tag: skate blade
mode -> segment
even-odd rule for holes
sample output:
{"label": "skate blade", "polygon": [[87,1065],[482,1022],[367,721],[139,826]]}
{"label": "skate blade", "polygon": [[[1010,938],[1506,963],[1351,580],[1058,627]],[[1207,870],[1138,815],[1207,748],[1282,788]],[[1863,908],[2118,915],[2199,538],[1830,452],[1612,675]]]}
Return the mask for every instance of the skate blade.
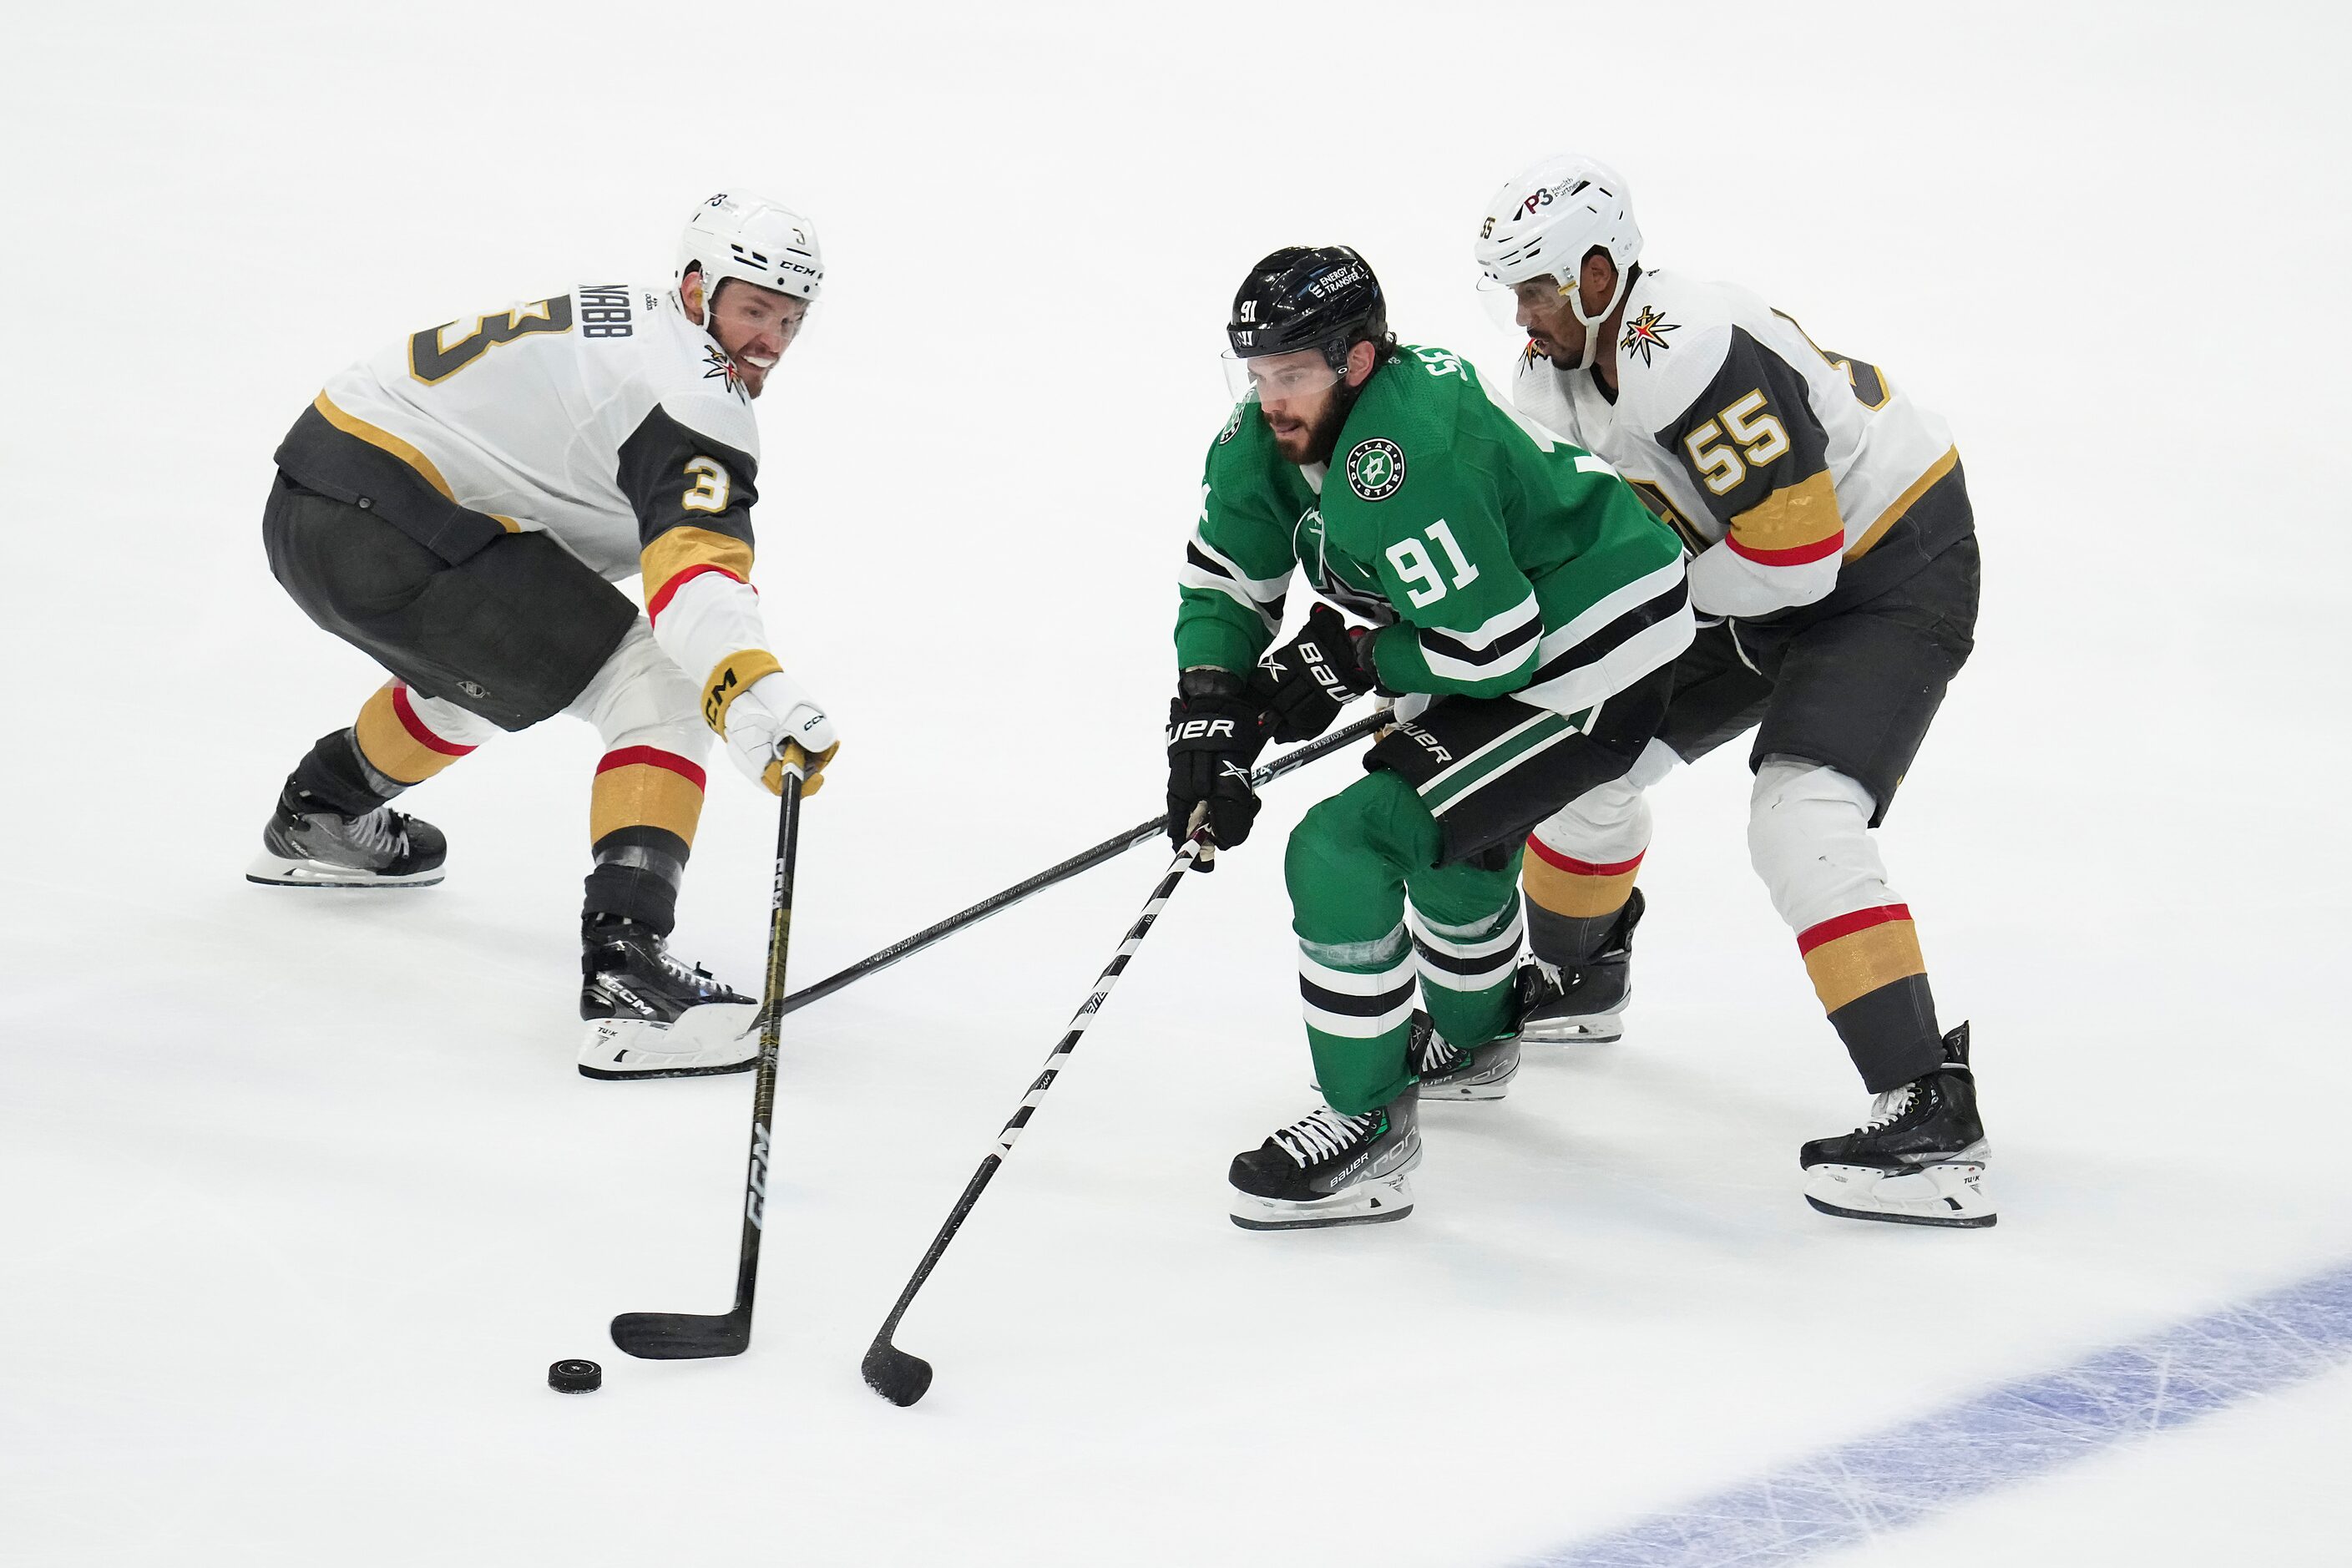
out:
{"label": "skate blade", "polygon": [[1280,1231],[1381,1223],[1401,1219],[1412,1214],[1414,1201],[1407,1172],[1400,1171],[1370,1181],[1360,1183],[1321,1199],[1298,1202],[1265,1198],[1235,1191],[1230,1216],[1236,1226],[1251,1231]]}
{"label": "skate blade", "polygon": [[1997,1224],[1998,1211],[1984,1185],[1985,1163],[1979,1158],[1946,1161],[1897,1173],[1867,1167],[1827,1164],[1807,1168],[1805,1195],[1811,1207],[1838,1217],[1949,1227],[1986,1227]]}
{"label": "skate blade", "polygon": [[1419,1098],[1423,1103],[1433,1100],[1491,1101],[1506,1098],[1519,1069],[1520,1059],[1515,1052],[1507,1063],[1491,1068],[1486,1072],[1451,1081],[1421,1079],[1417,1087]]}
{"label": "skate blade", "polygon": [[306,858],[278,856],[266,851],[248,864],[245,879],[256,884],[274,886],[346,889],[362,888],[413,888],[436,885],[445,879],[442,868],[399,877],[379,875]]}
{"label": "skate blade", "polygon": [[1490,1101],[1502,1100],[1507,1096],[1514,1073],[1496,1079],[1433,1085],[1424,1080],[1419,1087],[1420,1098],[1424,1104],[1433,1101]]}
{"label": "skate blade", "polygon": [[1612,1013],[1579,1018],[1532,1018],[1523,1022],[1518,1032],[1522,1044],[1605,1044],[1617,1042],[1623,1036],[1620,1015]]}
{"label": "skate blade", "polygon": [[642,1019],[597,1019],[588,1023],[577,1067],[583,1077],[604,1080],[713,1076],[750,1071],[758,1062],[757,1006],[751,1004],[709,1004],[691,1008],[667,1027]]}

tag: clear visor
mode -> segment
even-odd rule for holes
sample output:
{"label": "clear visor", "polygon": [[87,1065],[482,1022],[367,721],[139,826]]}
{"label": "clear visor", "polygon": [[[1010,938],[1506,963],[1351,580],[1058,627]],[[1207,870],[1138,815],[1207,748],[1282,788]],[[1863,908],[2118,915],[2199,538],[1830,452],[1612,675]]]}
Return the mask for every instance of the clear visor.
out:
{"label": "clear visor", "polygon": [[1515,285],[1507,285],[1487,275],[1482,275],[1477,291],[1480,303],[1495,327],[1522,345],[1528,339],[1528,329],[1519,317],[1523,300],[1548,310],[1565,291],[1555,275],[1545,274]]}
{"label": "clear visor", "polygon": [[1242,358],[1228,352],[1222,362],[1231,395],[1235,402],[1255,401],[1264,404],[1315,396],[1334,384],[1339,377],[1318,349]]}
{"label": "clear visor", "polygon": [[706,302],[706,331],[715,321],[723,323],[730,336],[758,349],[779,353],[797,341],[814,312],[814,302],[777,289],[757,280],[722,275],[712,283],[705,300],[716,300],[715,313]]}

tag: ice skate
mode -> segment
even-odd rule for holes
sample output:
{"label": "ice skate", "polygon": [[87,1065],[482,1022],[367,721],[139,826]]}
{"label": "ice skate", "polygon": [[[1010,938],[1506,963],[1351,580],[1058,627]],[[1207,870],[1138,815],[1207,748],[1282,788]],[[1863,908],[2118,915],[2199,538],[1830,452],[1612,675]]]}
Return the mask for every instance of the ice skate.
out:
{"label": "ice skate", "polygon": [[1466,1051],[1453,1045],[1434,1030],[1427,1013],[1416,1009],[1412,1017],[1407,1058],[1419,1078],[1418,1091],[1422,1100],[1490,1100],[1504,1099],[1519,1068],[1521,1057],[1519,1037],[1508,1034]]}
{"label": "ice skate", "polygon": [[264,849],[247,867],[247,879],[265,885],[331,888],[396,888],[430,886],[442,881],[446,840],[433,825],[383,805],[358,816],[346,816],[296,789],[289,779],[264,831]]}
{"label": "ice skate", "polygon": [[1801,1152],[1808,1204],[1820,1212],[1843,1217],[1957,1227],[1980,1227],[1995,1225],[1998,1213],[1983,1183],[1990,1149],[1978,1111],[1969,1058],[1969,1024],[1963,1023],[1943,1037],[1944,1067],[1875,1097],[1870,1121],[1848,1135],[1807,1142]]}
{"label": "ice skate", "polygon": [[584,928],[580,1012],[587,1026],[578,1065],[582,1075],[599,1079],[656,1079],[734,1073],[749,1070],[758,1058],[757,1003],[717,981],[708,971],[670,955],[662,938],[636,921],[602,917]]}
{"label": "ice skate", "polygon": [[1530,956],[1518,973],[1519,1038],[1528,1043],[1610,1043],[1622,1037],[1621,1016],[1630,1000],[1630,943],[1644,910],[1643,895],[1638,888],[1633,890],[1623,910],[1593,958],[1570,969]]}
{"label": "ice skate", "polygon": [[1284,1230],[1384,1222],[1406,1217],[1413,1207],[1408,1173],[1421,1162],[1416,1095],[1411,1089],[1387,1105],[1353,1117],[1325,1107],[1275,1132],[1257,1149],[1235,1156],[1228,1177],[1234,1188],[1232,1215],[1234,1225],[1249,1230]]}

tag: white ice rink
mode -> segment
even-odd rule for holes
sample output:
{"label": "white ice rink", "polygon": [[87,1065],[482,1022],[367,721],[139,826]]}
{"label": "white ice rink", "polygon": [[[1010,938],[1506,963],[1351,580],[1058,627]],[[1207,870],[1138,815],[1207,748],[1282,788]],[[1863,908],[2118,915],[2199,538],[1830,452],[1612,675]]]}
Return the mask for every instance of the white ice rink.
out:
{"label": "white ice rink", "polygon": [[[0,1563],[30,1568],[1068,1564],[1362,1568],[1940,1563],[2194,1567],[2352,1563],[2352,1218],[2345,985],[2351,425],[2343,13],[2315,5],[751,5],[171,6],[15,12],[0,47],[1,507],[14,574],[1,627]],[[403,802],[450,835],[445,887],[359,897],[257,889],[240,875],[285,770],[378,679],[282,596],[257,537],[271,449],[331,369],[415,327],[612,275],[666,277],[676,226],[712,189],[770,191],[822,225],[825,302],[763,397],[760,586],[784,660],[832,704],[846,746],[806,822],[792,975],[803,984],[1149,814],[1160,788],[1174,574],[1223,401],[1221,322],[1242,270],[1280,243],[1353,243],[1379,268],[1402,335],[1503,365],[1466,255],[1482,200],[1519,165],[1575,145],[1626,171],[1657,264],[1745,282],[1949,418],[1966,460],[1987,563],[1980,638],[1883,834],[1948,1021],[1972,1017],[2002,1220],[1974,1234],[1834,1222],[1801,1202],[1795,1150],[1866,1107],[1745,855],[1740,747],[1663,788],[1630,1033],[1618,1047],[1544,1052],[1502,1103],[1433,1107],[1417,1213],[1394,1226],[1270,1237],[1227,1223],[1226,1162],[1311,1104],[1280,879],[1281,836],[1356,765],[1332,760],[1271,788],[1255,839],[1185,887],[903,1328],[939,1381],[909,1411],[859,1382],[865,1342],[1165,861],[1145,849],[788,1020],[759,1328],[740,1361],[632,1363],[604,1336],[616,1310],[719,1310],[732,1282],[748,1079],[594,1084],[573,1071],[576,913],[593,735],[564,720],[493,743]],[[716,758],[677,945],[746,985],[760,968],[772,811]],[[603,1361],[600,1394],[551,1394],[550,1361]],[[2242,1305],[2318,1279],[2293,1313]],[[2025,1399],[2058,1439],[2001,1425]]]}

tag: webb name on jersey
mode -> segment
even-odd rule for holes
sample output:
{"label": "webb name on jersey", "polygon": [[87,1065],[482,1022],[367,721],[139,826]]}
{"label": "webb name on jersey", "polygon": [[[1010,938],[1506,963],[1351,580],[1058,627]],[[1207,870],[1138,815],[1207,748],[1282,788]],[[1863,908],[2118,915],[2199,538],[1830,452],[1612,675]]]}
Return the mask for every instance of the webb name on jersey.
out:
{"label": "webb name on jersey", "polygon": [[333,375],[275,454],[278,468],[305,488],[370,510],[447,561],[461,562],[506,532],[543,531],[608,582],[640,573],[656,640],[688,676],[716,679],[723,668],[737,689],[773,668],[750,578],[759,446],[752,407],[735,366],[667,288],[601,284],[419,331]]}

